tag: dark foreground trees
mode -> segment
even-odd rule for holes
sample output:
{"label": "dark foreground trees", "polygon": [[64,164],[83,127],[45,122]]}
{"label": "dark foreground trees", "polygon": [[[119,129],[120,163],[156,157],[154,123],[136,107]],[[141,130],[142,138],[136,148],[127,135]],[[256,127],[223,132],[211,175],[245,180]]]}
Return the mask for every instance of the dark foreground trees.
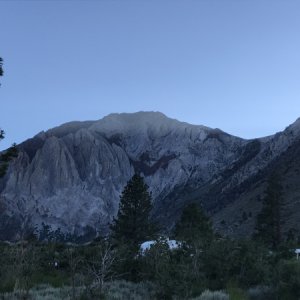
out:
{"label": "dark foreground trees", "polygon": [[183,241],[190,247],[198,245],[200,247],[204,247],[212,241],[213,237],[213,231],[211,222],[208,218],[204,213],[201,207],[194,203],[191,203],[185,207],[183,211],[180,219],[175,227],[175,236],[177,240]]}
{"label": "dark foreground trees", "polygon": [[138,254],[139,248],[141,243],[154,238],[156,231],[154,224],[150,221],[150,213],[152,209],[151,196],[148,190],[148,187],[141,176],[136,173],[128,182],[124,189],[120,198],[119,211],[111,226],[111,237],[114,243],[118,248],[119,256],[123,258],[119,263],[117,267],[119,273],[123,273],[125,278],[135,281],[138,279],[139,267],[139,263],[136,258]]}
{"label": "dark foreground trees", "polygon": [[280,183],[280,179],[277,175],[273,175],[268,179],[267,186],[265,196],[263,199],[263,204],[261,212],[257,216],[256,226],[254,236],[255,239],[274,249],[277,249],[282,241],[282,220],[281,216],[282,204],[282,187]]}

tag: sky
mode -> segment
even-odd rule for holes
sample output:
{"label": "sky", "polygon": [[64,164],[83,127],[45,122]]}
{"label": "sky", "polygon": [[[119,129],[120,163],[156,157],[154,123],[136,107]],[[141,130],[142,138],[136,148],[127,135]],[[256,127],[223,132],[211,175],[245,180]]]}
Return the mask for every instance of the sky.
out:
{"label": "sky", "polygon": [[125,0],[98,0],[32,1],[0,0],[0,55],[4,60],[4,77],[0,79],[0,103],[1,107],[0,126],[6,133],[6,137],[0,144],[0,149],[5,149],[14,142],[19,143],[43,130],[74,120],[97,120],[110,113],[120,112],[159,111],[177,120],[221,129],[231,134],[245,138],[262,137],[280,131],[300,117],[300,1],[286,0],[233,0],[181,0],[148,0],[129,1]]}

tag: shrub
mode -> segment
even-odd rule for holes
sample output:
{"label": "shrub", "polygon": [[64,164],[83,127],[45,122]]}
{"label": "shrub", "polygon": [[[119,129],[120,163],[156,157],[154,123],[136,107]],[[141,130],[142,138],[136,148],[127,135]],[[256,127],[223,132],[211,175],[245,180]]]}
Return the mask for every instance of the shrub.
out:
{"label": "shrub", "polygon": [[192,299],[195,300],[229,300],[229,295],[223,291],[215,291],[205,290],[199,297]]}
{"label": "shrub", "polygon": [[271,300],[276,299],[275,294],[274,296],[274,291],[271,287],[267,286],[257,286],[249,289],[247,295],[248,293],[249,300]]}
{"label": "shrub", "polygon": [[105,299],[110,300],[151,300],[156,299],[155,294],[156,292],[155,287],[152,283],[148,282],[144,282],[136,283],[130,282],[123,280],[115,281],[107,283],[105,287],[106,291]]}
{"label": "shrub", "polygon": [[26,299],[35,300],[41,300],[39,299],[48,300],[56,300],[60,299],[71,300],[71,287],[57,288],[55,288],[47,284],[44,284],[36,286],[28,291],[22,290],[17,290],[13,292],[9,293],[0,294],[1,299],[6,300],[18,300],[25,299],[26,295]]}
{"label": "shrub", "polygon": [[279,291],[278,291],[280,299],[285,300],[299,300],[300,298],[300,262],[295,260],[288,260],[286,261],[282,261],[279,263],[278,272],[278,283]]}
{"label": "shrub", "polygon": [[236,286],[231,284],[227,289],[227,291],[229,294],[229,296],[230,300],[248,300],[248,298],[245,291]]}

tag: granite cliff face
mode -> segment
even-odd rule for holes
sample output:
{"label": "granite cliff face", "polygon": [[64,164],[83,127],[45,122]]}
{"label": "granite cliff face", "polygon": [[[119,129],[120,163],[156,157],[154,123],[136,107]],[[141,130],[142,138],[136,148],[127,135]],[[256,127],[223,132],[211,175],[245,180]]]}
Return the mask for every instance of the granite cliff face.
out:
{"label": "granite cliff face", "polygon": [[192,125],[168,118],[161,113],[153,112],[141,112],[132,114],[112,114],[98,121],[80,122],[71,122],[39,134],[19,145],[19,157],[11,164],[6,176],[0,181],[0,239],[18,239],[24,228],[35,227],[40,228],[42,223],[50,225],[53,230],[60,229],[65,232],[83,235],[92,231],[105,232],[108,224],[117,212],[120,194],[127,181],[136,172],[142,173],[152,192],[154,208],[154,217],[170,228],[180,213],[182,206],[188,201],[199,201],[216,219],[217,228],[223,211],[235,203],[241,203],[242,193],[234,192],[238,187],[242,188],[243,184],[261,174],[300,139],[300,124],[299,120],[282,132],[270,137],[252,140],[245,140],[230,135],[218,129]]}

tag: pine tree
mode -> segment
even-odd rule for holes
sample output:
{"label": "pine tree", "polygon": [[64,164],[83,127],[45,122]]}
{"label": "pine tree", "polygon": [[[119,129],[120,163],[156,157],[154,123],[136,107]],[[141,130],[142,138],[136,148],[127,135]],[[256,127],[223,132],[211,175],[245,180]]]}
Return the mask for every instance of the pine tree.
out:
{"label": "pine tree", "polygon": [[[4,176],[7,170],[9,161],[13,158],[16,157],[17,157],[18,153],[17,149],[16,144],[14,144],[2,154],[0,156],[0,178]],[[3,60],[0,56],[0,77],[2,77],[4,73],[3,68]],[[4,139],[4,132],[1,128],[0,131],[0,140]],[[1,83],[0,85],[1,87]]]}
{"label": "pine tree", "polygon": [[[2,69],[3,64],[3,60],[0,56],[0,77],[4,76],[3,75],[3,67]],[[0,130],[0,139],[1,141],[4,137],[4,132],[1,128]],[[1,82],[0,84],[1,86]]]}
{"label": "pine tree", "polygon": [[[3,64],[3,60],[0,56],[0,77],[4,76],[3,75],[3,67],[2,69]],[[1,167],[0,165],[0,178],[5,174],[6,169],[5,167]],[[4,132],[1,128],[0,131],[0,140],[4,139]],[[1,87],[1,82],[0,85]],[[1,158],[0,160],[1,162]],[[2,172],[1,170],[2,168]],[[1,175],[2,173],[2,176]]]}
{"label": "pine tree", "polygon": [[152,209],[151,195],[148,191],[148,187],[141,176],[135,174],[128,182],[124,189],[120,198],[119,210],[116,218],[111,226],[112,238],[118,243],[129,244],[135,247],[139,247],[139,244],[154,237],[155,231],[154,225],[150,222],[150,213]]}
{"label": "pine tree", "polygon": [[0,76],[3,76],[3,72],[4,74],[3,69],[3,60],[0,56]]}
{"label": "pine tree", "polygon": [[198,205],[193,202],[185,207],[182,213],[181,218],[175,227],[175,235],[176,239],[183,241],[189,245],[200,242],[205,244],[211,241],[213,237],[213,231],[211,222]]}
{"label": "pine tree", "polygon": [[140,245],[144,241],[154,238],[155,234],[155,227],[150,220],[150,213],[152,208],[151,199],[151,195],[148,191],[148,187],[141,176],[135,174],[128,182],[124,189],[120,198],[119,210],[116,218],[111,226],[111,237],[117,249],[117,254],[120,258],[118,263],[115,267],[115,273],[122,274],[125,279],[133,281],[138,281],[140,277],[140,272],[141,268],[140,263],[137,257]]}
{"label": "pine tree", "polygon": [[275,250],[281,242],[282,238],[281,234],[281,219],[282,197],[282,188],[279,179],[277,175],[272,175],[268,180],[267,187],[263,201],[262,211],[257,215],[254,239],[258,240],[271,247]]}
{"label": "pine tree", "polygon": [[190,286],[199,286],[204,279],[201,270],[203,267],[203,257],[213,240],[214,236],[211,223],[207,216],[204,213],[200,206],[195,203],[191,203],[184,208],[180,219],[175,226],[175,238],[182,243],[181,249],[184,254],[181,258],[178,267],[180,271],[182,279]]}

